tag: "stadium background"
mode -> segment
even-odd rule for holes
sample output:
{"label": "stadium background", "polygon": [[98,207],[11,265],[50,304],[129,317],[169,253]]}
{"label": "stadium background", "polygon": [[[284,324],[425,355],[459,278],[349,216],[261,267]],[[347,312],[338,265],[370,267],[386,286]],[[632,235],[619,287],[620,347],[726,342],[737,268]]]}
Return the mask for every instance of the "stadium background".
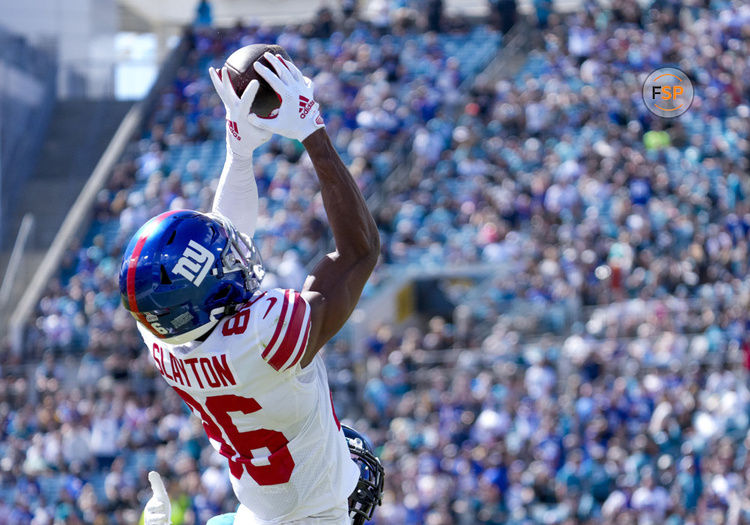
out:
{"label": "stadium background", "polygon": [[[0,295],[3,326],[0,362],[0,524],[135,524],[149,495],[145,472],[156,467],[168,481],[176,524],[204,523],[209,516],[236,506],[222,461],[211,450],[196,419],[157,376],[120,301],[115,279],[124,242],[145,219],[168,208],[208,208],[224,156],[223,110],[205,71],[246,42],[278,42],[315,81],[329,132],[370,203],[382,235],[382,258],[357,312],[325,352],[337,414],[372,438],[388,474],[385,497],[374,524],[750,523],[750,420],[747,253],[750,212],[747,201],[750,121],[750,7],[739,1],[520,2],[462,2],[381,0],[316,4],[289,2],[293,24],[264,13],[231,12],[231,1],[200,12],[166,1],[164,23],[149,25],[142,1],[121,2],[116,17],[96,2],[48,3],[65,26],[74,18],[90,48],[66,47],[66,35],[19,34],[24,13],[17,3],[0,2],[0,167],[3,284]],[[298,143],[275,138],[256,154],[255,170],[261,196],[258,240],[270,274],[265,286],[299,286],[309,263],[331,245],[313,173]],[[138,103],[116,100],[116,64],[93,43],[105,42],[119,24],[156,35],[156,83]],[[672,121],[655,118],[644,107],[639,90],[646,73],[667,63],[684,69],[695,83],[696,98],[689,112]]]}

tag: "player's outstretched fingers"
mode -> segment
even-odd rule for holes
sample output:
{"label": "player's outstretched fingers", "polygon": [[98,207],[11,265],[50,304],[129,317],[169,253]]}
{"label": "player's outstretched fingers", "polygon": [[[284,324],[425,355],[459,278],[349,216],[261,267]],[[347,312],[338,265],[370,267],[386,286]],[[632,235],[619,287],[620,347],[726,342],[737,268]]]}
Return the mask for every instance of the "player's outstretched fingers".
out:
{"label": "player's outstretched fingers", "polygon": [[240,110],[242,115],[246,115],[250,113],[250,110],[259,88],[259,82],[257,79],[253,79],[246,87],[240,99]]}
{"label": "player's outstretched fingers", "polygon": [[287,66],[295,79],[299,81],[307,77],[305,77],[293,62],[289,60],[285,60],[281,55],[277,55],[278,59],[283,62],[285,66]]}
{"label": "player's outstretched fingers", "polygon": [[219,71],[209,66],[209,75],[216,91],[220,97],[226,108],[228,108],[240,100],[233,88],[227,69],[224,67]]}
{"label": "player's outstretched fingers", "polygon": [[264,53],[264,58],[272,65],[276,72],[278,76],[285,84],[289,85],[294,83],[294,78],[290,70],[282,60],[278,56],[273,54],[269,52]]}
{"label": "player's outstretched fingers", "polygon": [[217,72],[214,67],[209,67],[209,76],[212,82],[217,93],[221,93],[222,92],[221,79],[219,79]]}
{"label": "player's outstretched fingers", "polygon": [[286,85],[278,76],[265,66],[258,61],[256,61],[253,65],[256,72],[269,83],[270,86],[282,97],[287,94]]}
{"label": "player's outstretched fingers", "polygon": [[234,100],[237,100],[238,98],[233,86],[232,85],[229,73],[227,67],[223,66],[221,70],[221,74],[220,79],[223,86],[223,91],[233,97]]}

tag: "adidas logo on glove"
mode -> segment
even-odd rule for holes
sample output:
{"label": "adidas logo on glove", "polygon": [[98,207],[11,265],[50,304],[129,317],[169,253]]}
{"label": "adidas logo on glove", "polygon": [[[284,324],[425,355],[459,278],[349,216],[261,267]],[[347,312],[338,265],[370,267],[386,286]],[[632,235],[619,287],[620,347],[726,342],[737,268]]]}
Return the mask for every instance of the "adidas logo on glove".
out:
{"label": "adidas logo on glove", "polygon": [[300,118],[304,119],[310,111],[314,105],[315,101],[301,95],[300,94],[299,99],[300,100],[299,105]]}
{"label": "adidas logo on glove", "polygon": [[240,142],[241,138],[239,134],[238,127],[237,123],[228,119],[225,121],[227,122],[227,126],[229,130],[234,137],[236,139]]}

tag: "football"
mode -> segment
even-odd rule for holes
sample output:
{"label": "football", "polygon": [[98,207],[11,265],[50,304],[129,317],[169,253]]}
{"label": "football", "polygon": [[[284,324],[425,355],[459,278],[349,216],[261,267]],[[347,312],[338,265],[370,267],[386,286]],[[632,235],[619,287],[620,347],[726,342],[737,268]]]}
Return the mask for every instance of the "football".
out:
{"label": "football", "polygon": [[273,71],[275,70],[262,55],[267,52],[280,55],[286,59],[291,60],[287,52],[280,45],[262,44],[251,44],[237,50],[228,57],[225,63],[231,83],[237,95],[241,96],[247,86],[254,78],[260,82],[259,90],[251,107],[251,112],[261,117],[269,117],[280,105],[280,99],[271,86],[255,71],[253,65],[258,59],[264,65]]}

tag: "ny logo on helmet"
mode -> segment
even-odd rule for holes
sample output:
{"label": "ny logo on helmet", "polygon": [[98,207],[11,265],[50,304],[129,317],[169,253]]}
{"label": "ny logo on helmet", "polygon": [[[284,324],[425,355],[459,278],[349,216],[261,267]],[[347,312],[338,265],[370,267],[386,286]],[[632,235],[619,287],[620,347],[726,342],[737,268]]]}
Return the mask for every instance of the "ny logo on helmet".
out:
{"label": "ny logo on helmet", "polygon": [[215,260],[214,255],[204,247],[193,240],[191,239],[182,256],[172,270],[174,274],[180,275],[186,278],[197,287],[201,284]]}

